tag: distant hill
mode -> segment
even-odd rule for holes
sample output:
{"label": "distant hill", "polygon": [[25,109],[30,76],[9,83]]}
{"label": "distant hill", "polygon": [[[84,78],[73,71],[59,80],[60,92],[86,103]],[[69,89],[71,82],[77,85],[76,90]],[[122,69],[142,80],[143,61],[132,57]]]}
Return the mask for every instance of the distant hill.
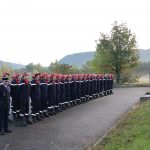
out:
{"label": "distant hill", "polygon": [[[92,60],[94,57],[94,55],[95,51],[91,51],[89,52],[77,53],[69,55],[68,55],[64,57],[60,60],[59,59],[58,63],[63,64],[67,64],[74,65],[78,67],[80,67],[88,61]],[[146,50],[140,50],[140,61],[143,62],[150,62],[150,49]]]}
{"label": "distant hill", "polygon": [[150,49],[146,49],[148,50],[140,50],[140,61],[143,62],[150,62]]}
{"label": "distant hill", "polygon": [[19,64],[9,62],[1,61],[0,59],[0,67],[5,64],[9,67],[13,68],[14,69],[25,68],[25,65]]}
{"label": "distant hill", "polygon": [[93,59],[94,57],[94,53],[96,52],[92,51],[91,52],[87,52],[77,53],[69,55],[68,55],[64,57],[60,60],[59,59],[58,63],[63,64],[67,64],[74,65],[80,67],[88,61]]}

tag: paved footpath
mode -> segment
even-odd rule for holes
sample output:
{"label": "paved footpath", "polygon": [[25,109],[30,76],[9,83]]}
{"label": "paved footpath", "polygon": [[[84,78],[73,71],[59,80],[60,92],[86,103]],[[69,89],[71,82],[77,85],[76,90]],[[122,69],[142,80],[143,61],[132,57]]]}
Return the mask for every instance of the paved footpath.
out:
{"label": "paved footpath", "polygon": [[81,150],[85,147],[91,142],[101,137],[116,121],[136,103],[139,101],[140,96],[144,95],[145,91],[148,91],[149,88],[121,88],[119,89],[114,89],[114,94],[94,100],[84,104],[66,110],[54,116],[47,118],[44,120],[36,123],[27,127],[18,127],[16,123],[11,124],[10,127],[13,131],[13,134],[8,134],[4,136],[0,136],[0,150]]}

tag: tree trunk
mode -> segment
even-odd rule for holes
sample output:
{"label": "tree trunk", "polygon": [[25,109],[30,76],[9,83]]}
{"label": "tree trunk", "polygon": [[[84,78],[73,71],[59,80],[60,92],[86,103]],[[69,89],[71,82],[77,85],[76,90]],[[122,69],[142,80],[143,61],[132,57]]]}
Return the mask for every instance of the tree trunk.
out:
{"label": "tree trunk", "polygon": [[119,84],[120,82],[120,70],[118,69],[116,69],[116,84]]}

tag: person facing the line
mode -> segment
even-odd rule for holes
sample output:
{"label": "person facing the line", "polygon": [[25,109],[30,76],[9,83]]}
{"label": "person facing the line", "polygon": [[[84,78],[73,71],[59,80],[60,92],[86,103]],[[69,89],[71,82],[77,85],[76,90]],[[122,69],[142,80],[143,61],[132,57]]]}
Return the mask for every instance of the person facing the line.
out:
{"label": "person facing the line", "polygon": [[8,74],[7,72],[3,74],[2,79],[2,83],[0,83],[0,135],[5,135],[5,133],[11,133],[12,131],[8,129],[8,118],[10,107],[10,93],[9,78],[9,72]]}

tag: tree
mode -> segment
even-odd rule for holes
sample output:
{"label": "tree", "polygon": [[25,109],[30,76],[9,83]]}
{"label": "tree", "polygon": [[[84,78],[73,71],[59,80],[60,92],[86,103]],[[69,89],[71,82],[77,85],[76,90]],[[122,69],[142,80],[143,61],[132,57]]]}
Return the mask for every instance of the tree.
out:
{"label": "tree", "polygon": [[35,64],[31,63],[26,66],[26,71],[32,73],[40,72],[40,73],[44,72],[48,72],[48,70],[45,66],[44,68],[41,64]]}
{"label": "tree", "polygon": [[50,73],[59,73],[59,64],[57,60],[56,61],[51,63],[48,68]]}
{"label": "tree", "polygon": [[28,63],[30,64],[26,65],[26,69],[28,73],[29,72],[33,73],[34,69],[35,69],[35,65],[32,63]]}
{"label": "tree", "polygon": [[78,67],[73,65],[69,70],[69,73],[72,74],[77,74],[81,73],[81,71]]}
{"label": "tree", "polygon": [[3,63],[0,68],[0,77],[2,77],[3,73],[7,72],[11,75],[12,75],[14,71],[11,67],[7,66],[7,64]]}
{"label": "tree", "polygon": [[92,62],[91,61],[87,61],[85,65],[84,63],[81,68],[81,72],[84,73],[93,73],[93,69],[94,71],[92,64],[91,65]]}
{"label": "tree", "polygon": [[116,21],[113,25],[113,27],[110,33],[110,35],[102,33],[100,33],[100,37],[97,43],[95,44],[97,44],[95,56],[92,62],[93,67],[96,73],[97,72],[110,73],[114,73],[116,76],[116,83],[120,83],[121,81],[122,76],[125,71],[126,73],[128,69],[131,70],[138,65],[139,61],[139,51],[137,48],[136,36],[132,33],[130,29],[127,28],[126,24],[122,24],[118,25],[118,24]]}
{"label": "tree", "polygon": [[51,74],[52,73],[56,73],[67,74],[71,73],[71,68],[73,67],[68,64],[59,64],[57,61],[57,59],[53,64],[52,62],[48,68]]}

